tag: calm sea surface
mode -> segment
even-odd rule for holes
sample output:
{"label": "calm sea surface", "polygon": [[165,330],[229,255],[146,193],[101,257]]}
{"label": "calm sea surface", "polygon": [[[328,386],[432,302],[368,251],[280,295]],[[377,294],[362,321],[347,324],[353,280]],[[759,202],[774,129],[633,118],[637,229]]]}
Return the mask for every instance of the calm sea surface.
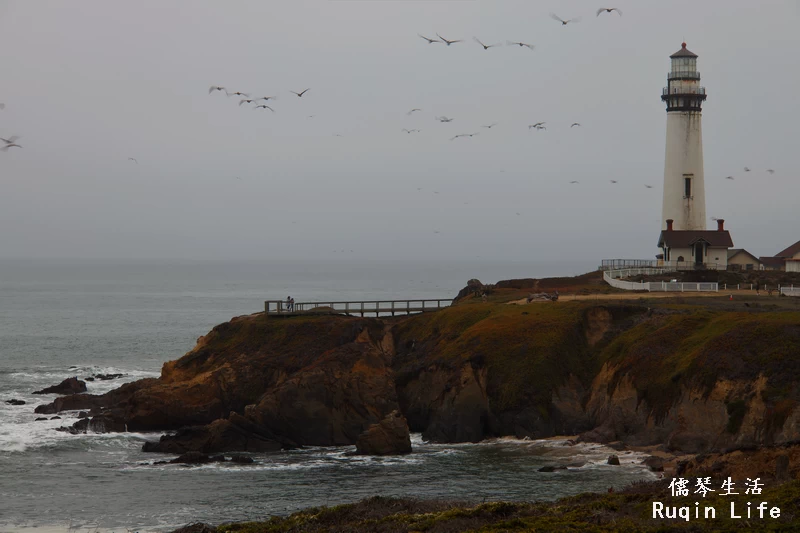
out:
{"label": "calm sea surface", "polygon": [[[0,260],[0,531],[38,530],[57,531],[165,531],[192,521],[220,522],[259,519],[311,506],[351,502],[371,495],[386,495],[477,500],[518,500],[549,499],[585,491],[598,491],[654,476],[640,466],[637,454],[622,454],[620,468],[604,465],[610,450],[598,445],[567,446],[561,441],[524,441],[505,439],[465,445],[433,445],[413,436],[414,454],[397,458],[347,457],[348,448],[316,448],[268,454],[254,454],[255,465],[190,467],[154,466],[152,462],[170,457],[140,452],[143,440],[158,438],[158,434],[94,434],[73,436],[54,429],[74,422],[74,413],[59,420],[35,421],[34,406],[53,400],[30,393],[74,375],[83,378],[98,373],[124,373],[123,380],[87,383],[90,393],[103,393],[126,381],[157,376],[163,362],[183,356],[210,327],[236,316],[263,310],[263,300],[294,297],[296,301],[433,298],[451,298],[473,277],[488,283],[507,278],[578,274],[596,268],[594,264],[410,263],[325,263],[139,262],[135,263]],[[548,474],[536,472],[544,464],[586,462],[583,466]],[[12,406],[4,403],[11,398],[27,401],[27,406]]]}

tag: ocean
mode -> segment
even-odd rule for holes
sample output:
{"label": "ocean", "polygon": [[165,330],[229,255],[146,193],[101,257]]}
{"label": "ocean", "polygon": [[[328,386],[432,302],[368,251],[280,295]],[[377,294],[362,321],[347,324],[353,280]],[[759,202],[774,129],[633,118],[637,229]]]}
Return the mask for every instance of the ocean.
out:
{"label": "ocean", "polygon": [[[35,421],[34,407],[55,397],[31,395],[32,391],[55,384],[68,377],[121,372],[122,379],[86,382],[90,393],[103,393],[127,381],[158,376],[163,363],[183,356],[210,328],[235,316],[263,311],[263,300],[294,297],[296,301],[435,298],[451,298],[473,277],[488,283],[508,278],[579,274],[597,267],[590,263],[445,263],[316,261],[308,262],[0,260],[0,531],[167,531],[193,521],[220,522],[264,519],[308,507],[345,503],[376,495],[480,501],[509,500],[545,500],[586,491],[602,491],[654,476],[639,463],[642,457],[635,453],[620,452],[621,467],[605,465],[610,449],[594,444],[569,445],[563,440],[540,441],[500,439],[474,444],[446,445],[424,443],[419,435],[412,436],[414,452],[408,456],[379,458],[346,456],[352,448],[309,448],[287,452],[253,454],[254,465],[213,464],[196,467],[152,464],[173,456],[140,452],[142,443],[160,435],[132,433],[71,435],[54,429],[74,423],[76,413],[63,413],[61,419]],[[539,467],[556,463],[581,465],[551,473],[538,473]],[[7,405],[9,399],[25,400],[26,406]]]}

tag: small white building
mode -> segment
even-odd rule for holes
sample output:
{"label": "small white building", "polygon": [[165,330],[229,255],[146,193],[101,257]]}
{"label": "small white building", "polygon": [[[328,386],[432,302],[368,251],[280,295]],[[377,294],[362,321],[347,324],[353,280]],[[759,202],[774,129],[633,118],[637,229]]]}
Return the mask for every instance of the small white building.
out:
{"label": "small white building", "polygon": [[800,272],[800,241],[799,241],[772,257],[761,257],[760,259],[768,270],[784,270],[787,272]]}
{"label": "small white building", "polygon": [[662,250],[663,260],[666,264],[688,269],[697,268],[703,268],[723,270],[727,268],[728,250],[734,246],[729,231],[724,229],[724,220],[717,219],[718,226],[717,230],[677,230],[673,228],[673,220],[666,219],[666,229],[661,232],[657,246]]}

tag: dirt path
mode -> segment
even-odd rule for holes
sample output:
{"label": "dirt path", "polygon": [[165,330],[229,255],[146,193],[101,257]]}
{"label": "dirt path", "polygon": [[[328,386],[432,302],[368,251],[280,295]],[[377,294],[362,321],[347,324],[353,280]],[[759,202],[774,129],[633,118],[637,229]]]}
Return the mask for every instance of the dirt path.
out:
{"label": "dirt path", "polygon": [[[691,297],[713,297],[725,299],[730,299],[732,294],[734,301],[739,297],[756,297],[755,291],[745,290],[732,290],[730,289],[717,292],[636,292],[632,291],[623,293],[591,294],[575,294],[563,293],[559,295],[559,301],[592,300],[628,300],[662,298]],[[526,298],[509,302],[507,304],[518,305],[525,305],[528,303]],[[552,303],[547,300],[534,300],[530,303]],[[770,298],[767,294],[760,295],[765,299]]]}

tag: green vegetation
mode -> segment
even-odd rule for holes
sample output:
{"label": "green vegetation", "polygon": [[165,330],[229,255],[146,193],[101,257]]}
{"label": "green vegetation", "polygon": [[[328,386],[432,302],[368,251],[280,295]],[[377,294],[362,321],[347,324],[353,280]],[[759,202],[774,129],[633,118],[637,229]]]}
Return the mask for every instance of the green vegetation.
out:
{"label": "green vegetation", "polygon": [[[697,497],[672,498],[666,482],[637,484],[619,493],[599,494],[584,494],[549,503],[516,503],[496,502],[473,505],[451,502],[373,497],[354,504],[325,508],[313,508],[285,517],[274,517],[267,521],[220,525],[215,531],[219,533],[321,533],[375,531],[390,533],[422,532],[441,533],[474,531],[487,532],[528,531],[594,531],[611,532],[634,531],[700,530],[729,531],[738,530],[787,531],[800,529],[794,522],[800,497],[800,480],[767,488],[758,496],[723,496],[713,493],[700,501],[701,508],[709,505],[716,509],[716,519],[695,519],[692,512],[690,521],[652,518],[652,501],[663,502],[665,506],[688,506],[693,509]],[[768,502],[770,507],[778,507],[781,511],[779,518],[731,519],[729,515],[730,501],[736,502],[737,509],[745,510],[747,501]]]}
{"label": "green vegetation", "polygon": [[[577,303],[540,304],[524,306],[477,303],[451,307],[434,314],[413,317],[397,325],[394,331],[399,348],[398,361],[398,383],[402,384],[417,375],[420,369],[435,365],[447,368],[458,368],[469,362],[475,367],[485,367],[488,371],[487,389],[494,407],[497,411],[516,409],[532,404],[542,407],[546,414],[552,391],[572,373],[588,383],[595,369],[592,360],[587,357],[588,347],[582,331],[582,314],[588,306]],[[413,351],[404,352],[403,348],[411,342],[416,343]]]}
{"label": "green vegetation", "polygon": [[[796,356],[800,351],[800,312],[766,313],[713,311],[687,305],[667,305],[675,313],[654,317],[620,334],[600,355],[601,360],[615,366],[617,379],[627,374],[632,377],[641,401],[646,400],[654,409],[658,419],[664,416],[677,398],[681,386],[701,386],[708,394],[719,379],[740,380],[754,380],[760,375],[766,376],[772,393],[771,401],[776,402],[792,395],[796,378],[800,373],[800,361]],[[612,382],[610,388],[616,387],[616,382]],[[738,427],[734,421],[730,427]]]}

